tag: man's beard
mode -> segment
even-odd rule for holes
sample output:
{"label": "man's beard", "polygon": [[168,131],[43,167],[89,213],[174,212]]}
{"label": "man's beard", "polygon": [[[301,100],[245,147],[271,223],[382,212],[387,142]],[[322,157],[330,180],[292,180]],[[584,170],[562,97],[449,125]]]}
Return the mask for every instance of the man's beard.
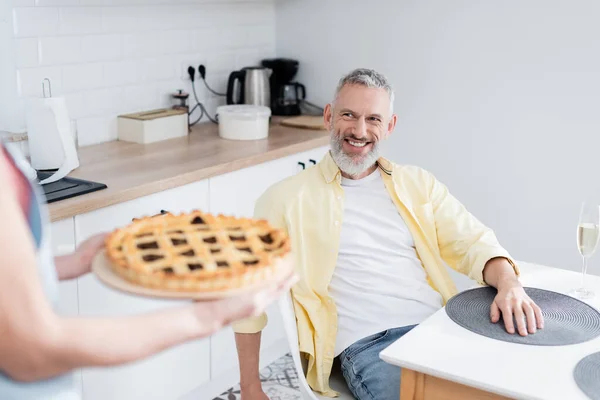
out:
{"label": "man's beard", "polygon": [[364,172],[374,165],[379,157],[379,142],[375,141],[371,142],[371,149],[366,155],[347,155],[343,149],[344,135],[336,135],[334,131],[330,131],[330,140],[331,154],[339,169],[346,174],[351,177],[357,176]]}

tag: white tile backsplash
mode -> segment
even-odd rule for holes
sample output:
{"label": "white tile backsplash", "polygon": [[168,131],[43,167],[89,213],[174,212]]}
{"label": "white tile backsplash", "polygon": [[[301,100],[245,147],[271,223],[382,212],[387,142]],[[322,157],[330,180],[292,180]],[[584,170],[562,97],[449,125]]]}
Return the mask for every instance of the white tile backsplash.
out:
{"label": "white tile backsplash", "polygon": [[35,7],[15,7],[13,12],[15,37],[41,37],[55,35],[59,33],[59,13],[57,8]]}
{"label": "white tile backsplash", "polygon": [[156,108],[160,102],[160,96],[158,92],[157,85],[140,84],[138,85],[123,87],[122,98],[121,97],[123,113],[129,113]]}
{"label": "white tile backsplash", "polygon": [[[43,92],[42,83],[46,77],[50,80],[52,95],[54,96],[62,94],[62,69],[59,67],[38,67],[34,68],[17,69],[17,80],[18,92],[21,97],[43,97]],[[48,86],[46,82],[46,90],[48,94]]]}
{"label": "white tile backsplash", "polygon": [[112,88],[108,89],[101,89],[84,92],[82,98],[84,107],[83,108],[83,116],[88,117],[93,117],[109,115],[113,114],[122,109],[123,89],[121,88]]}
{"label": "white tile backsplash", "polygon": [[80,4],[80,0],[35,0],[35,5],[44,7],[51,6],[77,6]]}
{"label": "white tile backsplash", "polygon": [[146,58],[140,59],[139,64],[141,67],[143,82],[149,82],[167,80],[176,78],[177,74],[177,70],[175,60],[169,56],[161,56],[163,57]]}
{"label": "white tile backsplash", "polygon": [[83,99],[83,93],[69,93],[64,95],[70,119],[78,120],[86,116],[85,111],[85,105]]}
{"label": "white tile backsplash", "polygon": [[104,64],[104,84],[109,87],[121,86],[125,85],[134,84],[140,81],[141,77],[141,67],[138,60],[124,60],[126,61],[110,62]]}
{"label": "white tile backsplash", "polygon": [[173,30],[171,31],[163,31],[160,37],[160,44],[163,54],[175,54],[190,53],[202,49],[199,37],[203,36],[201,30]]}
{"label": "white tile backsplash", "polygon": [[77,120],[77,128],[78,146],[85,146],[104,142],[117,139],[117,123],[115,117],[95,117],[93,118],[84,118]]}
{"label": "white tile backsplash", "polygon": [[254,64],[258,62],[260,58],[258,49],[252,49],[250,50],[245,50],[236,52],[236,61],[235,68],[240,69],[246,66]]}
{"label": "white tile backsplash", "polygon": [[83,6],[97,6],[112,5],[116,5],[123,4],[126,2],[124,1],[115,0],[111,3],[107,0],[79,0],[80,5]]}
{"label": "white tile backsplash", "polygon": [[231,71],[235,69],[237,56],[235,52],[224,52],[220,53],[216,53],[209,55],[206,65],[207,75],[227,71]]}
{"label": "white tile backsplash", "polygon": [[253,43],[258,46],[262,46],[263,45],[268,46],[275,34],[275,27],[267,25],[263,25],[259,26],[253,26],[247,28],[247,34],[246,39],[248,43]]}
{"label": "white tile backsplash", "polygon": [[124,57],[123,40],[122,36],[117,34],[107,34],[105,35],[96,35],[84,36],[82,42],[83,59],[88,62],[101,61],[110,61],[122,59]]}
{"label": "white tile backsplash", "polygon": [[98,33],[102,33],[102,19],[101,8],[89,7],[65,7],[60,9],[60,30],[61,34],[70,35],[78,35]]}
{"label": "white tile backsplash", "polygon": [[39,41],[39,46],[40,64],[43,65],[69,64],[81,62],[83,61],[82,45],[82,38],[77,36],[63,36],[61,37],[55,37],[41,38]]}
{"label": "white tile backsplash", "polygon": [[138,30],[141,12],[137,7],[106,7],[102,9],[100,14],[102,22],[102,28],[103,32],[129,32]]}
{"label": "white tile backsplash", "polygon": [[17,39],[15,44],[16,54],[16,64],[17,68],[33,67],[37,66],[39,62],[38,51],[38,40],[34,38],[26,38],[22,39]]}
{"label": "white tile backsplash", "polygon": [[74,92],[83,91],[89,89],[100,88],[104,86],[103,77],[103,66],[100,62],[93,64],[83,64],[63,66],[63,72],[62,87],[65,92]]}
{"label": "white tile backsplash", "polygon": [[[226,93],[229,75],[230,74],[217,73],[212,75],[210,79],[207,78],[207,83],[213,91],[223,94]],[[217,98],[221,97],[209,91],[203,86],[203,90],[206,94],[209,99]]]}
{"label": "white tile backsplash", "polygon": [[162,32],[158,31],[159,32],[149,32],[125,34],[123,36],[123,41],[124,53],[131,57],[143,57],[155,54],[162,54]]}
{"label": "white tile backsplash", "polygon": [[256,64],[263,58],[275,56],[275,11],[274,0],[14,0],[13,16],[18,90],[21,98],[42,96],[42,79],[51,78],[53,95],[65,95],[70,117],[76,120],[80,146],[116,139],[116,116],[122,114],[169,106],[174,102],[170,95],[180,89],[190,93],[190,106],[195,104],[187,71],[189,64],[196,68],[196,87],[198,96],[213,117],[217,106],[224,103],[224,98],[210,94],[198,77],[198,64],[206,64],[208,84],[217,91],[225,91],[229,73],[244,66]]}

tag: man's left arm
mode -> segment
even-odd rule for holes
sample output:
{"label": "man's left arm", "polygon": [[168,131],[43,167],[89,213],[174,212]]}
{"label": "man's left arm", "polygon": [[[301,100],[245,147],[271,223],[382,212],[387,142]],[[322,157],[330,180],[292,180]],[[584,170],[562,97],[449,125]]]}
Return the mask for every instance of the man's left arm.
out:
{"label": "man's left arm", "polygon": [[502,314],[506,329],[510,333],[514,333],[513,314],[517,323],[517,330],[522,336],[535,332],[537,328],[543,328],[543,319],[540,309],[527,295],[518,279],[519,269],[509,254],[499,243],[493,231],[478,220],[455,197],[450,194],[446,186],[437,180],[433,175],[429,175],[429,194],[434,214],[440,254],[450,267],[468,276],[481,284],[493,286],[499,291],[491,307],[490,315],[492,322],[497,323]]}
{"label": "man's left arm", "polygon": [[517,325],[517,329],[520,335],[525,336],[529,333],[535,333],[537,329],[543,328],[544,321],[540,308],[525,292],[515,273],[512,265],[504,258],[500,257],[489,260],[484,267],[483,276],[485,282],[491,286],[497,288],[498,292],[491,306],[490,316],[493,323],[499,322],[500,316],[509,316],[509,318],[503,318],[506,329],[511,334],[515,332],[512,315],[514,315]]}

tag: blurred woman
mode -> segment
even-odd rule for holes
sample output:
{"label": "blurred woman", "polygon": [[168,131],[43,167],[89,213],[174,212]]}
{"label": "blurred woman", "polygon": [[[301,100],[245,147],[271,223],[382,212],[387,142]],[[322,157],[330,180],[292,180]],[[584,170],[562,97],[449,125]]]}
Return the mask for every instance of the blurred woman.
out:
{"label": "blurred woman", "polygon": [[73,254],[54,258],[50,247],[49,224],[40,189],[25,177],[19,158],[0,142],[0,271],[0,399],[28,400],[32,399],[79,400],[71,371],[83,367],[113,366],[144,358],[181,343],[206,337],[234,321],[262,313],[267,306],[295,282],[295,277],[274,283],[259,291],[236,298],[210,302],[192,302],[178,308],[132,317],[106,318],[65,318],[56,314],[53,308],[58,296],[58,280],[76,278],[90,271],[92,259],[103,246],[104,235],[97,235],[84,242]]}

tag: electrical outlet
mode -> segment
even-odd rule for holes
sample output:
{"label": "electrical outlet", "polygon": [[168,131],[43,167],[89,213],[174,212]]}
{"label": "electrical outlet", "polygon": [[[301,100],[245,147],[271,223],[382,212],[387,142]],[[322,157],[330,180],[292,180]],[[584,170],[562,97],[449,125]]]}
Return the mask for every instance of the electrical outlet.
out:
{"label": "electrical outlet", "polygon": [[189,65],[187,70],[189,79],[193,82],[195,81],[196,73],[196,71],[194,67]]}
{"label": "electrical outlet", "polygon": [[191,67],[195,69],[195,79],[197,83],[198,79],[198,75],[197,66],[206,62],[206,58],[199,55],[186,55],[178,57],[176,64],[178,66],[180,79],[184,82],[190,83],[190,77],[188,72],[188,68]]}

